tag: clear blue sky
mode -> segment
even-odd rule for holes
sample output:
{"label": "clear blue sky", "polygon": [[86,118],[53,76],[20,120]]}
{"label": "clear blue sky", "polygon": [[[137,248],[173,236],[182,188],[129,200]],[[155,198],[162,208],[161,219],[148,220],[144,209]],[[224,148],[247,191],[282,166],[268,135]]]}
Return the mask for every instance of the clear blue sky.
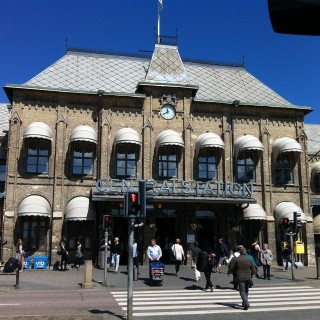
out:
{"label": "clear blue sky", "polygon": [[[230,62],[242,62],[244,56],[245,68],[256,77],[292,103],[298,105],[311,106],[315,111],[306,117],[306,123],[320,123],[320,37],[284,35],[274,33],[270,24],[266,0],[163,0],[164,6],[161,16],[161,35],[174,35],[177,27],[179,39],[179,50],[182,57]],[[157,0],[0,0],[1,27],[0,38],[0,84],[19,84],[27,81],[64,55],[66,51],[66,37],[70,46],[92,49],[136,53],[140,50],[154,50],[154,29],[157,25]],[[8,102],[5,92],[0,89],[0,102]]]}

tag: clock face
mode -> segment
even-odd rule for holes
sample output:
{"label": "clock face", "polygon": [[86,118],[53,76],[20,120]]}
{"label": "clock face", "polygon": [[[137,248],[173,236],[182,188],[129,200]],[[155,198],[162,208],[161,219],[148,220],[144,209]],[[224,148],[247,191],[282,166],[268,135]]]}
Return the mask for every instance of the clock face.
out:
{"label": "clock face", "polygon": [[160,110],[160,115],[161,115],[163,119],[170,120],[174,118],[176,114],[176,110],[174,106],[170,104],[166,104],[162,106]]}

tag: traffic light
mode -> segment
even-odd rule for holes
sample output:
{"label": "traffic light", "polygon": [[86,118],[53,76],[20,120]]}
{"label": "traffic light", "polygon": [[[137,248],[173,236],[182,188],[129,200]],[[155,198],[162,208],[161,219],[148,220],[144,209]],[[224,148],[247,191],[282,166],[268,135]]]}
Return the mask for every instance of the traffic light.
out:
{"label": "traffic light", "polygon": [[140,210],[140,204],[139,193],[137,192],[127,192],[125,195],[125,211],[127,216],[128,216],[132,215],[137,216]]}
{"label": "traffic light", "polygon": [[282,227],[285,231],[286,230],[289,228],[289,224],[290,222],[289,218],[283,218],[282,221]]}
{"label": "traffic light", "polygon": [[109,229],[111,225],[111,215],[104,215],[103,218],[103,227],[104,231],[105,229]]}
{"label": "traffic light", "polygon": [[154,207],[153,203],[150,203],[148,200],[148,192],[149,190],[153,190],[153,184],[146,182],[148,181],[141,180],[143,181],[139,181],[139,188],[140,204],[141,208],[140,209],[140,215],[141,217],[145,217],[148,211],[152,211]]}
{"label": "traffic light", "polygon": [[301,217],[301,213],[295,212],[294,213],[294,232],[298,233],[300,229],[302,224]]}

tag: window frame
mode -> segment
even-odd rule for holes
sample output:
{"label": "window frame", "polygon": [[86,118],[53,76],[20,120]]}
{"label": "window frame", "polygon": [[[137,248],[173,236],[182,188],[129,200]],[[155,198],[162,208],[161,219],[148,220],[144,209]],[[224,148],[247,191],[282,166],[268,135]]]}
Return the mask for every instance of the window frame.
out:
{"label": "window frame", "polygon": [[[280,153],[277,158],[274,166],[275,168],[275,184],[277,185],[281,185],[294,184],[294,154],[291,152],[286,152],[284,153]],[[289,181],[283,178],[286,176],[284,172],[286,170],[290,170],[290,174],[291,178],[290,181]],[[289,164],[290,165],[284,165],[283,162],[286,159],[282,159],[286,156],[288,156]],[[278,172],[281,171],[281,180],[277,180]]]}
{"label": "window frame", "polygon": [[[51,154],[51,141],[47,140],[48,139],[34,138],[28,138],[26,141],[26,173],[30,175],[48,175],[49,173],[49,166]],[[38,166],[45,165],[41,163],[41,159],[47,159],[46,166],[47,170],[45,171],[40,171]],[[42,155],[40,154],[41,150],[40,147],[41,144],[46,145],[47,149],[47,155]],[[31,151],[31,144],[36,142],[37,148],[33,150],[36,150],[36,154],[32,154]],[[29,171],[29,166],[34,166],[36,167],[36,171]],[[36,163],[35,164],[31,163],[31,162],[32,157],[36,159]]]}
{"label": "window frame", "polygon": [[[137,176],[137,167],[139,151],[139,145],[131,143],[118,143],[116,147],[116,154],[115,158],[116,162],[116,176],[119,178],[133,178]],[[128,149],[133,147],[134,151],[134,152],[129,153]],[[120,168],[124,169],[124,174],[119,173]],[[134,158],[131,158],[127,156],[130,154],[134,154]],[[130,168],[129,164],[134,162],[134,167]],[[128,174],[130,169],[134,171],[134,174]],[[119,166],[119,162],[124,162],[124,166]],[[118,150],[122,148],[124,148],[123,152],[121,153]],[[123,158],[118,155],[124,154],[124,158]]]}
{"label": "window frame", "polygon": [[[87,141],[74,141],[73,143],[72,141],[71,154],[71,172],[72,176],[79,177],[93,177],[94,175],[94,171],[95,151],[95,144],[91,142]],[[87,173],[85,172],[85,168],[89,168],[89,166],[85,166],[85,160],[91,160],[91,165],[92,171],[91,173]],[[81,145],[81,149],[83,149],[78,153],[81,153],[81,156],[75,156],[75,146],[78,146],[76,145]],[[86,146],[90,146],[92,157],[87,157],[85,156],[86,150]],[[75,160],[80,160],[81,162],[81,166],[77,165],[76,167],[74,164]],[[76,168],[81,168],[81,172],[78,173],[73,170]]]}
{"label": "window frame", "polygon": [[[218,171],[217,169],[218,163],[217,148],[209,147],[205,147],[207,148],[202,148],[200,149],[197,157],[198,171],[198,179],[201,180],[218,180]],[[212,156],[214,157],[214,161],[213,162],[209,162],[209,152],[212,152]],[[205,177],[201,177],[200,174],[201,171],[205,171]],[[213,165],[214,167],[214,171],[210,170],[209,169],[209,165]],[[201,164],[205,166],[205,170],[200,170],[200,166]],[[214,172],[214,177],[210,177],[208,172]],[[200,156],[204,157],[206,161],[200,161]],[[201,155],[204,153],[206,154],[203,156]]]}
{"label": "window frame", "polygon": [[[158,177],[165,180],[166,179],[178,178],[178,160],[179,156],[180,148],[174,145],[164,145],[166,146],[161,146],[158,150],[158,156],[157,154],[158,164]],[[175,152],[171,154],[175,156],[175,160],[169,160],[170,154],[171,153],[167,152],[171,149]],[[166,170],[167,173],[173,170],[175,170],[175,175],[173,175],[163,174]],[[176,164],[174,169],[170,168],[172,164]],[[166,157],[166,159],[161,159],[161,157]],[[167,168],[163,168],[163,165],[167,166],[165,167]],[[160,173],[161,171],[162,173],[161,175]]]}
{"label": "window frame", "polygon": [[[239,183],[247,183],[251,182],[252,183],[256,182],[256,156],[257,158],[256,150],[244,150],[240,151],[236,160],[236,182]],[[240,180],[239,175],[239,167],[245,168],[244,169],[246,179],[242,180]],[[249,168],[253,168],[253,179],[248,179],[248,174],[249,176],[248,170]],[[239,157],[241,156],[244,155],[244,164],[239,164]],[[253,163],[254,164],[249,164],[247,163],[249,159],[251,159]]]}

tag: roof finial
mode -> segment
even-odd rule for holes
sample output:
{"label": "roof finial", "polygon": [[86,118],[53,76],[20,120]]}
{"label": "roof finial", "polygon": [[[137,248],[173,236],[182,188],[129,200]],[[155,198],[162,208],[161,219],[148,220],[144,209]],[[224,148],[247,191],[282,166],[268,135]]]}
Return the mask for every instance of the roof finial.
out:
{"label": "roof finial", "polygon": [[163,7],[163,0],[158,0],[158,23],[157,38],[158,40],[157,41],[159,45],[161,41],[160,36],[160,12],[162,11]]}

